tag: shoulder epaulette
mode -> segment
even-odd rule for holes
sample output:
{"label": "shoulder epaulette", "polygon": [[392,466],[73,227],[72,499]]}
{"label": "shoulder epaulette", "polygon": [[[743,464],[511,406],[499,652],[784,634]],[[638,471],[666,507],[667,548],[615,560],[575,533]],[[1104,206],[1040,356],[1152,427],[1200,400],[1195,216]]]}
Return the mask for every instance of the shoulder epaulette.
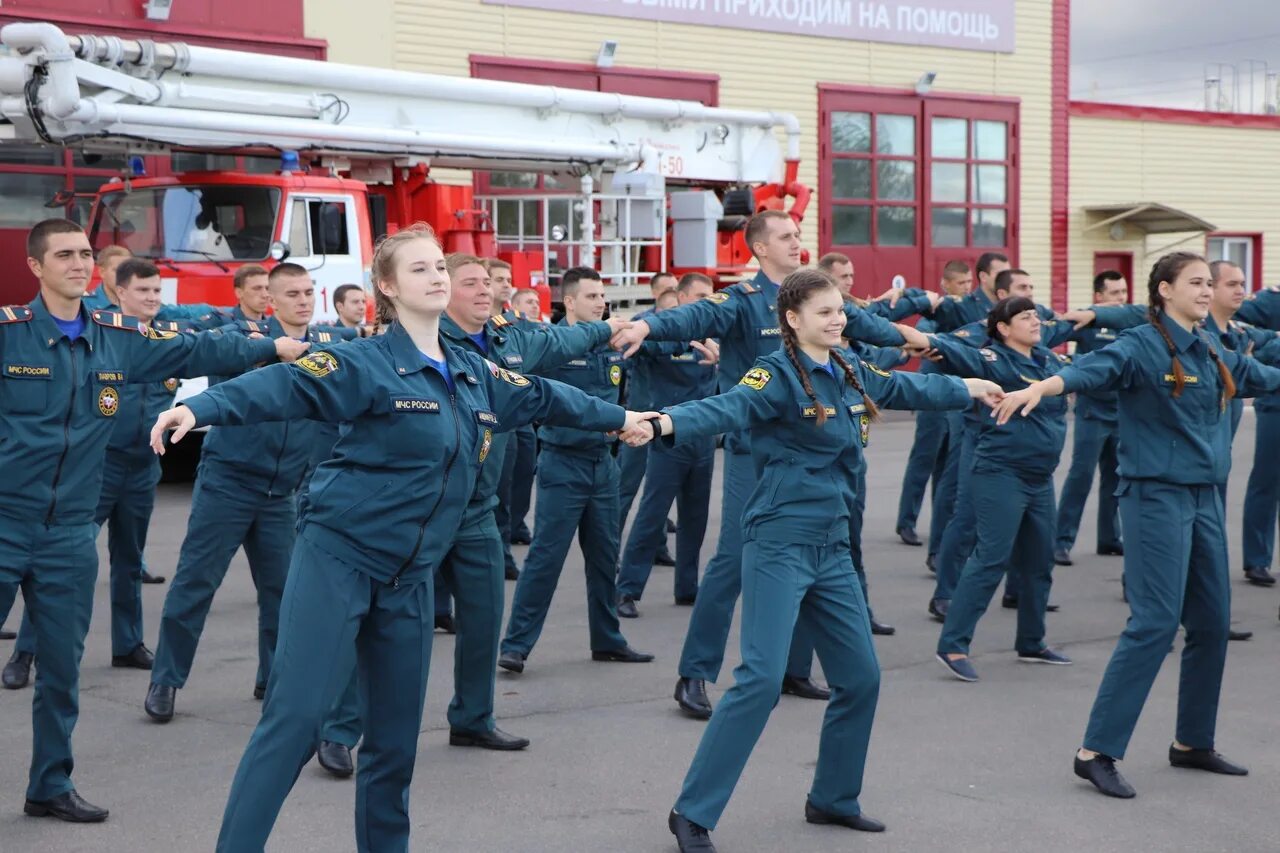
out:
{"label": "shoulder epaulette", "polygon": [[314,328],[310,330],[310,335],[314,338],[315,342],[323,344],[332,343],[335,339],[334,333],[326,330],[319,330]]}
{"label": "shoulder epaulette", "polygon": [[490,319],[494,326],[499,328],[510,325],[510,321],[500,314],[495,314]]}
{"label": "shoulder epaulette", "polygon": [[155,329],[162,331],[170,331],[177,332],[182,331],[182,328],[178,322],[174,321],[167,321],[155,320],[152,324]]}
{"label": "shoulder epaulette", "polygon": [[103,310],[94,310],[91,315],[94,322],[102,326],[146,334],[146,325],[136,318],[119,312]]}
{"label": "shoulder epaulette", "polygon": [[0,306],[0,324],[5,324],[30,321],[33,316],[33,312],[26,306],[14,305],[16,306]]}
{"label": "shoulder epaulette", "polygon": [[743,281],[739,283],[744,293],[751,293],[760,292],[748,281]]}
{"label": "shoulder epaulette", "polygon": [[262,322],[249,320],[242,320],[241,323],[243,328],[247,331],[267,335],[269,331],[267,324]]}

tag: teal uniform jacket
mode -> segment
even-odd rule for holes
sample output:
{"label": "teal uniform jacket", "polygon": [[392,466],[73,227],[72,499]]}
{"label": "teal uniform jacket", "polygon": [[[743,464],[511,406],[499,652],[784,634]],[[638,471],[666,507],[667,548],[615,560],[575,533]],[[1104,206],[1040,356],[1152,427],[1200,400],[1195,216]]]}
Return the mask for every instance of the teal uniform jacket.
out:
{"label": "teal uniform jacket", "polygon": [[668,406],[712,396],[717,392],[718,366],[701,364],[704,356],[687,343],[646,341],[636,356],[633,371],[627,379],[645,369],[649,378],[649,389],[646,399],[646,406]]}
{"label": "teal uniform jacket", "polygon": [[[472,338],[446,315],[441,318],[441,335],[452,345],[476,354],[513,371],[549,375],[553,369],[589,351],[598,351],[607,344],[611,334],[610,326],[604,321],[555,326],[527,321],[511,322],[503,315],[495,316],[486,322],[484,329],[488,350],[484,353]],[[504,432],[494,436],[489,455],[493,457],[493,463],[481,466],[475,490],[467,510],[464,526],[492,511],[497,503],[497,491],[510,433]]]}
{"label": "teal uniform jacket", "polygon": [[948,296],[940,302],[931,315],[937,332],[951,332],[970,324],[984,321],[994,304],[981,287],[975,287],[970,293],[962,297]]}
{"label": "teal uniform jacket", "polygon": [[[178,384],[177,378],[168,378],[162,381],[123,386],[120,407],[108,444],[108,449],[136,460],[145,460],[155,456],[149,444],[150,431],[160,413],[171,407]],[[149,325],[154,329],[164,332],[178,332],[189,333],[189,327],[182,323],[156,319]]]}
{"label": "teal uniform jacket", "polygon": [[1178,355],[1188,379],[1179,400],[1169,393],[1174,384],[1168,349],[1157,330],[1148,324],[1128,330],[1111,346],[1084,356],[1060,373],[1066,392],[1112,387],[1124,391],[1119,401],[1120,475],[1127,479],[1151,479],[1183,485],[1218,484],[1226,479],[1230,464],[1231,428],[1220,401],[1221,384],[1215,364],[1210,355],[1211,346],[1232,372],[1239,396],[1259,396],[1280,390],[1280,372],[1266,367],[1256,360],[1225,349],[1203,332],[1189,333],[1171,321],[1163,320],[1178,348]]}
{"label": "teal uniform jacket", "polygon": [[[605,341],[584,355],[564,361],[557,367],[543,370],[542,375],[576,387],[587,394],[611,404],[618,404],[620,397],[620,388],[625,368],[629,367],[621,354],[610,349]],[[539,439],[542,445],[579,450],[597,450],[613,445],[614,439],[603,432],[563,425],[547,424],[539,430]],[[567,320],[563,319],[556,326],[569,327]]]}
{"label": "teal uniform jacket", "polygon": [[[1029,417],[1012,419],[1001,427],[990,416],[977,418],[979,429],[974,459],[974,469],[999,471],[1013,468],[1027,475],[1041,477],[1051,475],[1056,468],[1065,443],[1067,402],[1065,397],[1045,398]],[[1034,347],[1029,358],[998,342],[976,349],[943,335],[934,335],[930,339],[944,358],[943,366],[947,371],[963,376],[988,379],[1000,385],[1006,392],[1024,389],[1035,382],[1058,374],[1069,361],[1044,346]]]}
{"label": "teal uniform jacket", "polygon": [[[722,433],[750,425],[757,485],[747,501],[743,517],[744,536],[803,544],[848,540],[848,518],[855,496],[853,490],[871,425],[864,398],[848,384],[838,366],[835,377],[814,372],[815,393],[829,415],[822,429],[815,429],[816,407],[806,394],[786,353],[780,350],[759,359],[736,386],[721,395],[667,409],[675,426],[672,440]],[[884,371],[858,360],[854,365],[867,395],[891,408],[960,409],[971,402],[964,384],[951,377],[923,377]],[[802,352],[802,362],[814,366]]]}
{"label": "teal uniform jacket", "polygon": [[300,533],[342,560],[383,582],[426,579],[450,546],[496,433],[536,420],[604,431],[619,429],[625,420],[622,408],[574,392],[557,383],[527,378],[472,354],[446,345],[446,356],[457,386],[452,394],[397,323],[385,335],[353,342],[338,351],[308,354],[293,365],[272,365],[218,385],[187,402],[200,424],[230,425],[301,418],[347,423],[331,458],[318,466],[310,485],[309,503],[299,524]]}
{"label": "teal uniform jacket", "polygon": [[[649,360],[637,358],[631,365],[625,376],[624,399],[628,408],[633,411],[650,411],[654,405],[650,389],[651,383],[651,365]],[[648,320],[659,312],[649,309],[632,316],[632,321]],[[641,456],[647,455],[642,452]]]}
{"label": "teal uniform jacket", "polygon": [[110,440],[125,383],[161,382],[170,377],[243,370],[256,362],[274,360],[275,350],[272,340],[250,340],[226,334],[187,335],[147,328],[134,318],[114,312],[81,310],[87,322],[82,338],[88,347],[63,345],[64,338],[39,297],[27,307],[0,308],[0,350],[3,360],[0,400],[5,415],[4,452],[23,461],[0,486],[0,513],[7,517],[51,524],[92,523],[102,484],[102,454]]}
{"label": "teal uniform jacket", "polygon": [[1269,288],[1253,295],[1245,300],[1234,317],[1241,322],[1273,331],[1280,331],[1280,290]]}
{"label": "teal uniform jacket", "polygon": [[872,300],[863,310],[868,313],[895,322],[901,321],[918,314],[923,315],[930,313],[932,309],[929,297],[925,291],[917,288],[904,288],[896,304],[891,307],[888,300]]}
{"label": "teal uniform jacket", "polygon": [[[1082,392],[1076,396],[1075,411],[1077,416],[1099,421],[1111,425],[1115,424],[1118,416],[1117,407],[1117,393],[1113,391]],[[1075,355],[1080,356],[1103,348],[1114,343],[1125,326],[1115,328],[1104,325],[1097,321],[1077,332]],[[1100,306],[1090,306],[1090,311]]]}

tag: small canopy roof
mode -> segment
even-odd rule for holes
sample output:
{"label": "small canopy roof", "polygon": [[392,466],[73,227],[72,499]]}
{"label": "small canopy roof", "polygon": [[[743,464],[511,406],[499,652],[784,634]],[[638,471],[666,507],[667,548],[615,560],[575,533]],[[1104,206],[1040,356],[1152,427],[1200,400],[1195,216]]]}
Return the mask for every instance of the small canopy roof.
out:
{"label": "small canopy roof", "polygon": [[1158,202],[1138,202],[1121,204],[1094,205],[1083,207],[1087,213],[1099,215],[1105,218],[1086,227],[1085,231],[1105,228],[1119,222],[1124,221],[1152,234],[1197,231],[1213,232],[1217,230],[1216,226],[1196,216]]}

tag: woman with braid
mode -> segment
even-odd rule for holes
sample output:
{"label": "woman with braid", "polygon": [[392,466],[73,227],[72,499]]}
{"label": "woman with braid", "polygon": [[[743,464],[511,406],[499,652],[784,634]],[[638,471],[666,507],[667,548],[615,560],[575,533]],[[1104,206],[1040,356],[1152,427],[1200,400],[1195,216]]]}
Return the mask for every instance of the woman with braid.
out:
{"label": "woman with braid", "polygon": [[1032,412],[1043,399],[1077,391],[1118,391],[1120,514],[1126,534],[1124,564],[1131,614],[1102,680],[1074,766],[1076,774],[1110,797],[1131,798],[1136,794],[1114,766],[1123,757],[1139,715],[1180,623],[1185,627],[1175,738],[1168,752],[1172,766],[1242,776],[1248,771],[1215,752],[1215,726],[1228,637],[1230,599],[1223,505],[1217,485],[1225,479],[1230,463],[1231,422],[1228,405],[1233,397],[1262,395],[1280,389],[1280,371],[1225,348],[1198,326],[1209,313],[1212,296],[1209,265],[1198,255],[1180,252],[1163,256],[1153,267],[1148,282],[1150,323],[1127,331],[1112,345],[1081,357],[1056,375],[1006,396],[995,412],[999,424]]}
{"label": "woman with braid", "polygon": [[735,682],[713,714],[668,823],[682,851],[715,851],[707,833],[714,828],[778,697],[793,629],[802,609],[814,635],[812,639],[833,693],[824,718],[815,779],[804,810],[807,821],[881,832],[883,824],[862,815],[858,801],[869,736],[878,696],[879,674],[865,603],[850,561],[849,522],[855,479],[878,403],[897,408],[960,409],[1000,391],[990,381],[886,372],[840,354],[842,331],[847,322],[836,281],[820,270],[802,269],[785,277],[776,299],[783,347],[757,360],[738,385],[718,396],[670,407],[661,415],[622,433],[633,447],[664,435],[669,443],[748,428],[757,485],[747,501],[743,517],[741,665],[734,672]]}

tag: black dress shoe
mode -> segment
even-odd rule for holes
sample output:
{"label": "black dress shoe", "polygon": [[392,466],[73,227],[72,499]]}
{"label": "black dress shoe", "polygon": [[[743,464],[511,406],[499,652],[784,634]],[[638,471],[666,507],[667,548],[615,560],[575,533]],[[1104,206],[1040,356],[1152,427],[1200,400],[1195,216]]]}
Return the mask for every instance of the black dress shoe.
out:
{"label": "black dress shoe", "polygon": [[166,582],[166,577],[162,575],[153,575],[145,569],[143,569],[140,576],[141,583],[146,584],[162,584]]}
{"label": "black dress shoe", "polygon": [[810,678],[801,678],[790,676],[784,676],[780,692],[802,698],[826,701],[830,699],[830,690],[819,685]]}
{"label": "black dress shoe", "polygon": [[897,529],[897,533],[903,543],[910,546],[922,546],[923,542],[913,528],[907,527],[902,527]]}
{"label": "black dress shoe", "polygon": [[253,698],[258,701],[264,700],[266,689],[266,685],[255,685],[255,686],[252,692]]}
{"label": "black dress shoe", "polygon": [[519,532],[514,532],[509,536],[509,543],[512,545],[530,545],[532,540],[530,534],[526,531],[521,531]]}
{"label": "black dress shoe", "polygon": [[935,598],[930,600],[928,608],[929,613],[937,622],[945,622],[949,607],[950,601],[947,599],[941,599]]}
{"label": "black dress shoe", "polygon": [[1228,637],[1229,641],[1246,641],[1252,638],[1254,632],[1250,631],[1240,631],[1233,629],[1229,629]]}
{"label": "black dress shoe", "polygon": [[619,617],[632,619],[640,617],[634,598],[625,595],[618,598],[616,610]]}
{"label": "black dress shoe", "polygon": [[1017,609],[1019,605],[1019,599],[1015,596],[1004,594],[1002,594],[1001,604],[1004,609]]}
{"label": "black dress shoe", "polygon": [[697,719],[709,719],[712,715],[713,709],[705,691],[705,683],[703,679],[681,677],[678,681],[674,693],[674,698],[682,710],[687,714]]}
{"label": "black dress shoe", "polygon": [[161,723],[166,723],[171,720],[174,714],[174,709],[176,690],[173,686],[152,683],[149,687],[144,704],[144,711],[154,720]]}
{"label": "black dress shoe", "polygon": [[354,769],[350,747],[336,742],[322,740],[317,749],[317,759],[320,766],[332,775],[338,778],[348,778],[353,774]]}
{"label": "black dress shoe", "polygon": [[680,853],[715,853],[716,849],[710,839],[708,829],[696,824],[672,810],[669,815],[668,824],[670,830],[676,838]]}
{"label": "black dress shoe", "polygon": [[652,662],[656,657],[652,654],[640,652],[627,645],[619,649],[601,651],[593,650],[591,654],[593,661],[612,662],[639,663]]}
{"label": "black dress shoe", "polygon": [[509,734],[495,727],[494,730],[479,733],[450,728],[449,744],[453,746],[474,747],[499,751],[516,751],[525,749],[530,743],[529,739]]}
{"label": "black dress shoe", "polygon": [[678,530],[677,524],[669,518],[665,521],[665,530],[667,534],[672,534],[677,532]]}
{"label": "black dress shoe", "polygon": [[1245,577],[1249,583],[1260,586],[1272,586],[1276,584],[1276,578],[1272,576],[1266,567],[1254,566],[1245,566],[1244,571]]}
{"label": "black dress shoe", "polygon": [[126,655],[116,655],[112,657],[112,667],[121,668],[133,668],[150,671],[153,667],[154,655],[145,645],[141,643]]}
{"label": "black dress shoe", "polygon": [[524,655],[516,652],[503,652],[498,661],[498,666],[507,671],[518,674],[524,671],[526,659]]}
{"label": "black dress shoe", "polygon": [[35,657],[30,653],[15,651],[0,674],[0,682],[5,688],[13,690],[24,688],[30,681],[30,673]]}
{"label": "black dress shoe", "polygon": [[806,799],[805,810],[805,818],[808,823],[823,825],[837,825],[864,832],[883,832],[886,825],[877,820],[861,815],[846,816],[832,814],[819,809]]}
{"label": "black dress shoe", "polygon": [[937,571],[936,566],[936,555],[932,554],[927,556],[925,563],[926,569],[932,574],[936,574]]}
{"label": "black dress shoe", "polygon": [[16,632],[0,629],[0,640],[14,640],[17,636]]}
{"label": "black dress shoe", "polygon": [[675,559],[666,548],[662,548],[655,556],[653,560],[654,565],[658,566],[671,567],[675,566]]}
{"label": "black dress shoe", "polygon": [[514,566],[509,566],[504,569],[504,576],[505,580],[512,581],[518,580],[520,573],[519,569]]}
{"label": "black dress shoe", "polygon": [[684,597],[676,596],[674,601],[677,606],[693,606],[696,601],[696,593],[694,596]]}
{"label": "black dress shoe", "polygon": [[893,626],[879,622],[872,618],[870,621],[870,627],[873,635],[882,636],[891,636],[895,634],[896,630]]}
{"label": "black dress shoe", "polygon": [[1068,550],[1064,549],[1056,549],[1053,558],[1055,564],[1061,566],[1070,566],[1074,564],[1072,559]]}
{"label": "black dress shoe", "polygon": [[41,817],[47,816],[74,823],[93,823],[105,821],[109,814],[108,810],[87,803],[74,789],[47,800],[37,801],[26,799],[24,806],[24,813],[30,816]]}
{"label": "black dress shoe", "polygon": [[434,618],[434,629],[441,630],[448,634],[456,634],[456,628],[453,615],[446,613],[436,614]]}
{"label": "black dress shoe", "polygon": [[1123,556],[1125,551],[1122,543],[1107,545],[1100,545],[1097,550],[1097,554],[1101,556]]}
{"label": "black dress shoe", "polygon": [[1077,753],[1074,760],[1074,771],[1077,776],[1090,782],[1103,794],[1107,796],[1126,799],[1135,797],[1136,793],[1119,772],[1113,758],[1099,753],[1092,759],[1082,760]]}
{"label": "black dress shoe", "polygon": [[1206,749],[1179,750],[1171,744],[1169,751],[1169,760],[1171,765],[1175,767],[1201,770],[1225,775],[1242,776],[1248,775],[1247,768],[1234,764],[1215,751]]}

